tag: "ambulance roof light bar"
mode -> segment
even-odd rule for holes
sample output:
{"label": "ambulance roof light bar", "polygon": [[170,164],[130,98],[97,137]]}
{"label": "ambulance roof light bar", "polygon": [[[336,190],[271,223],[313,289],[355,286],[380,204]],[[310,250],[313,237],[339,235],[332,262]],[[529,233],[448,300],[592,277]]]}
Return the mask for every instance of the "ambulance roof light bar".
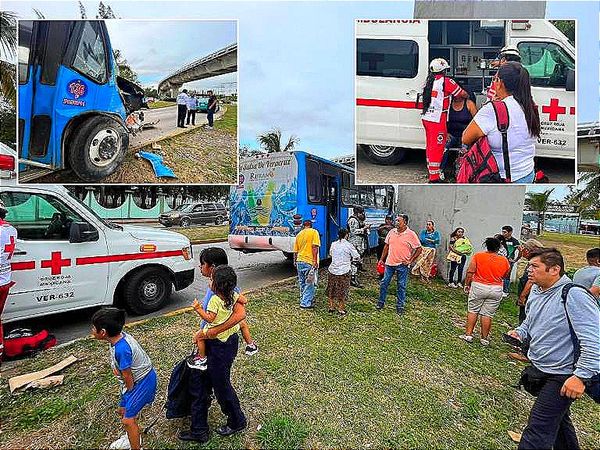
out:
{"label": "ambulance roof light bar", "polygon": [[531,28],[531,24],[529,20],[511,20],[511,29],[514,30],[528,30]]}

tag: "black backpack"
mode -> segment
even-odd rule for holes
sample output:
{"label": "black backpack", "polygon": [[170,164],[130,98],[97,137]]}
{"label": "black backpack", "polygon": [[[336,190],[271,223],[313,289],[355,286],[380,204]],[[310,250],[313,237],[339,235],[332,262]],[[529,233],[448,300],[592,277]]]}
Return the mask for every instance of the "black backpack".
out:
{"label": "black backpack", "polygon": [[[600,309],[600,304],[596,298],[591,293],[588,289],[583,286],[573,283],[569,283],[563,286],[561,298],[568,324],[574,349],[574,358],[573,367],[574,369],[580,355],[580,344],[572,325],[567,309],[566,304],[569,291],[575,287],[585,291],[588,295],[589,299],[593,301],[596,306]],[[600,374],[596,374],[590,379],[584,382],[586,387],[585,391],[596,403],[600,403]]]}
{"label": "black backpack", "polygon": [[186,359],[184,359],[174,366],[169,381],[167,393],[167,399],[164,406],[166,410],[166,415],[167,419],[181,418],[189,416],[191,412],[191,399],[188,388],[189,388],[190,368],[188,367]]}

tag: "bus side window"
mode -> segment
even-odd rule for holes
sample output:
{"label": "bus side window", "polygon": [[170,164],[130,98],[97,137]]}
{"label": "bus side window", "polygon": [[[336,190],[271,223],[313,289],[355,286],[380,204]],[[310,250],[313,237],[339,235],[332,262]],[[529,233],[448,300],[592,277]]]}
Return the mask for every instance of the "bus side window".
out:
{"label": "bus side window", "polygon": [[322,196],[322,186],[320,173],[319,166],[317,162],[311,160],[307,160],[306,165],[306,178],[308,194],[308,201],[312,203],[317,203],[321,202]]}
{"label": "bus side window", "polygon": [[72,67],[81,73],[89,77],[93,80],[99,83],[105,83],[107,80],[107,63],[103,40],[98,24],[94,22],[86,21],[78,45]]}
{"label": "bus side window", "polygon": [[19,21],[19,35],[18,58],[18,80],[19,84],[27,84],[29,73],[29,64],[33,26],[33,21]]}

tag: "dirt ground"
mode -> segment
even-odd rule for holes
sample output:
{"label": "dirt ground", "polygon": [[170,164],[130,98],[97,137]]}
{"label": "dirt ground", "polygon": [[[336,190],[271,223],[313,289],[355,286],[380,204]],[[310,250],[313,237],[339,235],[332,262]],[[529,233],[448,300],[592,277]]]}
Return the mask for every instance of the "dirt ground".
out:
{"label": "dirt ground", "polygon": [[202,127],[198,127],[192,131],[161,141],[161,150],[152,150],[149,145],[141,150],[154,152],[163,156],[165,165],[173,170],[177,178],[157,178],[149,162],[145,160],[135,158],[135,154],[130,151],[120,169],[105,179],[104,183],[126,183],[130,184],[149,183],[187,183],[234,184],[237,180],[237,139],[235,134],[216,128],[211,130]]}

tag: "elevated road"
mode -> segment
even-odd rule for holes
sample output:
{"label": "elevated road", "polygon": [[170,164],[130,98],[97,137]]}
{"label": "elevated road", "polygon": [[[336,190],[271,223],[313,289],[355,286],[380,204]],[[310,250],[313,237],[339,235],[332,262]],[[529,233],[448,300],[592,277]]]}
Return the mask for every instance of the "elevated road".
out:
{"label": "elevated road", "polygon": [[159,94],[167,94],[174,97],[183,84],[189,82],[221,75],[237,71],[237,42],[186,65],[172,73],[159,82],[158,88]]}

